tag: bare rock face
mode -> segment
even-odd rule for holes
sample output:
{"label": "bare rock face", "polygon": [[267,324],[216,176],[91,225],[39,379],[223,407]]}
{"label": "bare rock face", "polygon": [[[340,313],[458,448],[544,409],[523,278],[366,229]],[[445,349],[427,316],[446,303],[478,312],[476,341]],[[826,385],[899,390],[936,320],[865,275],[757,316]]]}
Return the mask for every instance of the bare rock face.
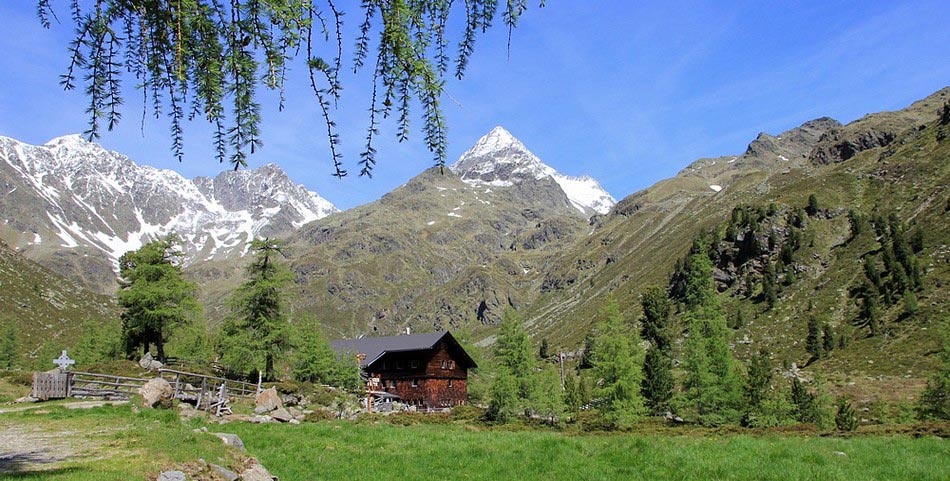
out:
{"label": "bare rock face", "polygon": [[139,391],[144,399],[143,403],[145,407],[152,407],[169,408],[172,404],[174,392],[170,384],[165,380],[161,378],[154,378],[147,382]]}
{"label": "bare rock face", "polygon": [[255,410],[255,414],[261,414],[268,413],[283,407],[280,396],[277,392],[276,388],[273,387],[263,391],[256,396],[255,403],[256,405]]}

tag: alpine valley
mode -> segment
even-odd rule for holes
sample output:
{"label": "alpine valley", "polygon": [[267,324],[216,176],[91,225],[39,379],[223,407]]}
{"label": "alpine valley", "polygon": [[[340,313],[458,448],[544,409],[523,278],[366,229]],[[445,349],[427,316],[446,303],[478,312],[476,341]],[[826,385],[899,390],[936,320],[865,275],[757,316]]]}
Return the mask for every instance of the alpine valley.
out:
{"label": "alpine valley", "polygon": [[[219,322],[226,314],[225,297],[241,280],[242,257],[251,238],[263,236],[284,238],[295,282],[288,295],[291,319],[317,318],[330,338],[447,329],[464,332],[481,345],[490,345],[504,310],[517,309],[536,340],[549,339],[553,350],[576,356],[606,300],[615,299],[630,322],[640,318],[639,295],[654,284],[675,292],[677,266],[695,244],[709,251],[722,304],[734,328],[733,348],[741,359],[765,347],[781,363],[821,369],[840,391],[851,389],[847,379],[860,378],[863,397],[888,399],[919,391],[927,375],[938,365],[935,325],[946,320],[950,266],[948,219],[950,191],[950,87],[899,111],[871,114],[845,125],[828,118],[814,119],[783,133],[758,135],[741,154],[696,160],[674,176],[616,202],[593,178],[565,176],[546,165],[505,129],[497,126],[446,170],[428,169],[376,201],[341,212],[324,199],[291,181],[276,165],[193,180],[133,163],[130,159],[71,135],[37,147],[0,137],[0,283],[0,309],[21,320],[13,292],[37,292],[33,297],[78,306],[77,291],[113,292],[116,258],[155,236],[176,232],[185,242],[187,274],[198,282],[209,323]],[[849,219],[895,219],[908,232],[922,233],[915,251],[922,281],[916,293],[919,308],[910,315],[897,304],[882,306],[880,318],[887,335],[870,336],[858,322],[860,303],[852,293],[865,282],[864,265],[879,258],[886,245],[874,228],[854,236]],[[37,313],[27,321],[65,332],[75,329],[85,316],[115,315],[107,297],[78,296],[100,307]],[[818,362],[805,362],[806,313],[819,314],[843,346]],[[763,298],[763,278],[777,275],[778,291],[772,305]],[[820,205],[801,216],[811,197]],[[42,273],[24,277],[23,270]]]}

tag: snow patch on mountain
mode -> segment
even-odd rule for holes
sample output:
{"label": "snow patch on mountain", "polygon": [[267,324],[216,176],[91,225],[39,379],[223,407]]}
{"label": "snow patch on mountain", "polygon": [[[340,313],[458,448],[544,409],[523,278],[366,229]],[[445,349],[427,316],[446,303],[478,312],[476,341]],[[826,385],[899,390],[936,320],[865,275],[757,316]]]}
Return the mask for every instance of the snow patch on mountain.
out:
{"label": "snow patch on mountain", "polygon": [[184,242],[186,261],[244,254],[250,239],[265,236],[277,236],[338,211],[332,203],[294,182],[274,163],[252,170],[223,172],[214,178],[199,177],[190,181],[174,171],[138,165],[119,153],[109,151],[79,135],[56,137],[40,147],[0,136],[0,182],[14,186],[0,203],[0,214],[23,230],[37,233],[35,238],[58,243],[59,248],[94,247],[114,262],[124,253],[160,236],[175,232]]}
{"label": "snow patch on mountain", "polygon": [[526,179],[539,179],[550,177],[559,185],[574,207],[582,214],[597,213],[606,214],[617,201],[602,188],[596,180],[588,176],[575,177],[565,176],[544,163],[509,132],[499,125],[481,138],[452,165],[451,169],[461,177],[463,181],[473,186],[510,187]]}

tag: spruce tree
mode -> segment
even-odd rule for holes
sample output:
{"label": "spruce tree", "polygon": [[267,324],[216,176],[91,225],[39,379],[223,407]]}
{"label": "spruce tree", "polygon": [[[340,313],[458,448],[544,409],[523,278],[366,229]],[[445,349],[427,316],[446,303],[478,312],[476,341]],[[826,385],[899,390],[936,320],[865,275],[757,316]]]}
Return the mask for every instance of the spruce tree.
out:
{"label": "spruce tree", "polygon": [[796,408],[796,418],[799,422],[806,423],[818,423],[820,419],[820,415],[817,397],[807,389],[803,383],[796,377],[793,380],[791,388],[791,399]]}
{"label": "spruce tree", "polygon": [[816,194],[813,193],[808,196],[808,205],[806,209],[809,216],[815,216],[820,210],[818,200]]}
{"label": "spruce tree", "polygon": [[670,404],[675,386],[675,382],[672,371],[672,360],[670,354],[656,347],[653,347],[647,351],[643,367],[643,373],[642,394],[646,404],[652,414],[662,414],[672,409]]}
{"label": "spruce tree", "polygon": [[822,329],[823,334],[822,339],[822,345],[825,356],[829,355],[835,346],[835,339],[830,325],[826,323]]}
{"label": "spruce tree", "polygon": [[675,386],[672,371],[672,335],[670,323],[670,312],[673,306],[663,289],[654,286],[647,289],[641,297],[641,304],[644,315],[641,321],[641,330],[643,338],[651,343],[651,348],[647,352],[643,367],[642,395],[650,412],[654,414],[661,414],[671,409],[669,404]]}
{"label": "spruce tree", "polygon": [[641,320],[641,334],[643,339],[664,350],[670,349],[672,334],[669,322],[672,304],[665,291],[658,286],[651,286],[645,290],[640,299],[643,312],[643,316]]}
{"label": "spruce tree", "polygon": [[549,356],[549,344],[547,338],[542,338],[539,350],[539,357],[542,359],[547,359]]}

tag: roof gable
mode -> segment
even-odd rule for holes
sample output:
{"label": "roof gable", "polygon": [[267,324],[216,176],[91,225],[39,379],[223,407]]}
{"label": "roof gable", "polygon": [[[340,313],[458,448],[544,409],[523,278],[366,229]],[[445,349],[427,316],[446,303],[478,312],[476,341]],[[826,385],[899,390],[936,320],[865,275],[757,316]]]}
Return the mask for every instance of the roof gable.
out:
{"label": "roof gable", "polygon": [[444,338],[453,349],[461,358],[460,360],[466,368],[473,368],[478,366],[449,332],[432,333],[379,337],[368,337],[356,339],[334,340],[330,342],[333,349],[339,353],[366,354],[360,363],[360,367],[367,367],[387,353],[434,349],[433,348]]}

